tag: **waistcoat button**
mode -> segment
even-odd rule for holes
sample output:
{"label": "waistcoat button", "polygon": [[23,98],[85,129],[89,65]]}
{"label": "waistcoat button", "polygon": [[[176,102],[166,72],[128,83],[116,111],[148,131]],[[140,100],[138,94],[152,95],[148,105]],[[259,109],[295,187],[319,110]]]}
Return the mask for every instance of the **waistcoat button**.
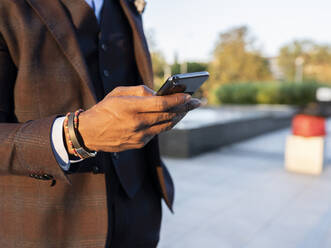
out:
{"label": "waistcoat button", "polygon": [[109,71],[108,70],[104,70],[103,72],[105,77],[109,77],[110,75]]}
{"label": "waistcoat button", "polygon": [[100,168],[98,166],[94,166],[93,165],[92,170],[94,174],[98,174],[100,172]]}
{"label": "waistcoat button", "polygon": [[107,45],[103,43],[101,45],[101,49],[104,51],[108,50],[107,49]]}

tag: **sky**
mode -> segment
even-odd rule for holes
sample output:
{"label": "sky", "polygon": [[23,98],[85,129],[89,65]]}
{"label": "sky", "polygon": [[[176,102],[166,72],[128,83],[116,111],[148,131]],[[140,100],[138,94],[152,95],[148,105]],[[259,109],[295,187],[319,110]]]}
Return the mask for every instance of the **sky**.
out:
{"label": "sky", "polygon": [[206,62],[212,58],[212,53],[220,33],[237,26],[244,25],[248,26],[252,34],[256,39],[256,46],[261,49],[263,55],[269,57],[277,55],[280,47],[296,39],[310,39],[323,44],[331,43],[331,0],[232,0],[147,0],[147,5],[143,16],[145,32],[153,34],[153,39],[156,45],[156,49],[161,50],[169,63],[173,62],[175,53],[178,54],[179,61],[204,61]]}

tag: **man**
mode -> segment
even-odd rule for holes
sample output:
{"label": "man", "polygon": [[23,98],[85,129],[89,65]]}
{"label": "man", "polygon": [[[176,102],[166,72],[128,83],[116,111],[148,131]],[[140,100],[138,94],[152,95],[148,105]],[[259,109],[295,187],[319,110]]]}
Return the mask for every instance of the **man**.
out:
{"label": "man", "polygon": [[[171,128],[190,110],[199,106],[200,102],[184,94],[158,97],[151,89],[153,80],[150,58],[142,27],[141,15],[143,8],[141,1],[121,0],[0,0],[0,200],[0,247],[154,247],[158,244],[161,218],[160,200],[162,196],[171,210],[173,202],[173,185],[169,173],[160,158],[156,134]],[[84,151],[89,153],[91,158],[81,159],[74,155],[71,136],[64,135],[66,113],[75,111],[80,108],[86,109],[78,117],[77,133]],[[139,86],[142,82],[147,86]]]}

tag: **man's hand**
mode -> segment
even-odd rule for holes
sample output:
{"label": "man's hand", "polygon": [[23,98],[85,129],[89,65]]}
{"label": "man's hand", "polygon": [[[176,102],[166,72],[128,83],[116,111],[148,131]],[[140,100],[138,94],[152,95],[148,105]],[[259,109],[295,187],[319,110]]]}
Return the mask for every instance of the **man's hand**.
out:
{"label": "man's hand", "polygon": [[145,86],[136,86],[132,87],[117,87],[111,92],[100,102],[91,108],[80,114],[78,130],[83,139],[85,146],[92,151],[119,152],[124,150],[141,148],[151,140],[156,135],[162,132],[170,129],[180,121],[185,115],[189,111],[200,106],[201,102],[197,99],[192,98],[186,94],[180,93],[167,96],[155,96],[153,91]]}

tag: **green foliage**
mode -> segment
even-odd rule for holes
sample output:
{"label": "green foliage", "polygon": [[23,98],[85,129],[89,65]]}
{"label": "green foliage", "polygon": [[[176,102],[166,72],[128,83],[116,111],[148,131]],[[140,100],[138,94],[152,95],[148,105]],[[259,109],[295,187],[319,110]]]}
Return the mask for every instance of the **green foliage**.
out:
{"label": "green foliage", "polygon": [[262,84],[255,84],[255,86],[257,90],[256,98],[256,102],[254,103],[265,104],[274,104],[278,102],[280,98],[279,83],[266,83]]}
{"label": "green foliage", "polygon": [[172,75],[176,74],[180,74],[181,72],[181,64],[180,64],[177,62],[176,62],[172,64],[171,67],[171,73]]}
{"label": "green foliage", "polygon": [[300,105],[304,105],[315,101],[316,89],[322,85],[315,82],[295,83],[267,82],[269,83],[241,83],[225,84],[219,87],[216,92],[216,97],[220,103],[231,104],[279,104]]}
{"label": "green foliage", "polygon": [[193,72],[206,71],[208,67],[208,64],[207,63],[195,62],[187,62],[187,72]]}
{"label": "green foliage", "polygon": [[228,103],[249,104],[255,104],[256,102],[257,88],[254,84],[248,83],[240,83],[236,84],[226,84],[222,85],[217,91],[216,94],[218,98],[221,103]]}
{"label": "green foliage", "polygon": [[187,71],[184,71],[184,73],[187,72],[193,72],[206,71],[208,67],[208,65],[207,63],[197,62],[185,62],[181,64],[176,61],[171,65],[171,71],[172,75],[174,74],[178,74],[182,73],[182,67],[185,67],[186,65]]}
{"label": "green foliage", "polygon": [[280,83],[280,87],[277,89],[279,90],[277,103],[281,104],[302,105],[308,104],[308,103],[316,101],[316,89],[322,85],[314,82],[306,82],[304,83]]}

